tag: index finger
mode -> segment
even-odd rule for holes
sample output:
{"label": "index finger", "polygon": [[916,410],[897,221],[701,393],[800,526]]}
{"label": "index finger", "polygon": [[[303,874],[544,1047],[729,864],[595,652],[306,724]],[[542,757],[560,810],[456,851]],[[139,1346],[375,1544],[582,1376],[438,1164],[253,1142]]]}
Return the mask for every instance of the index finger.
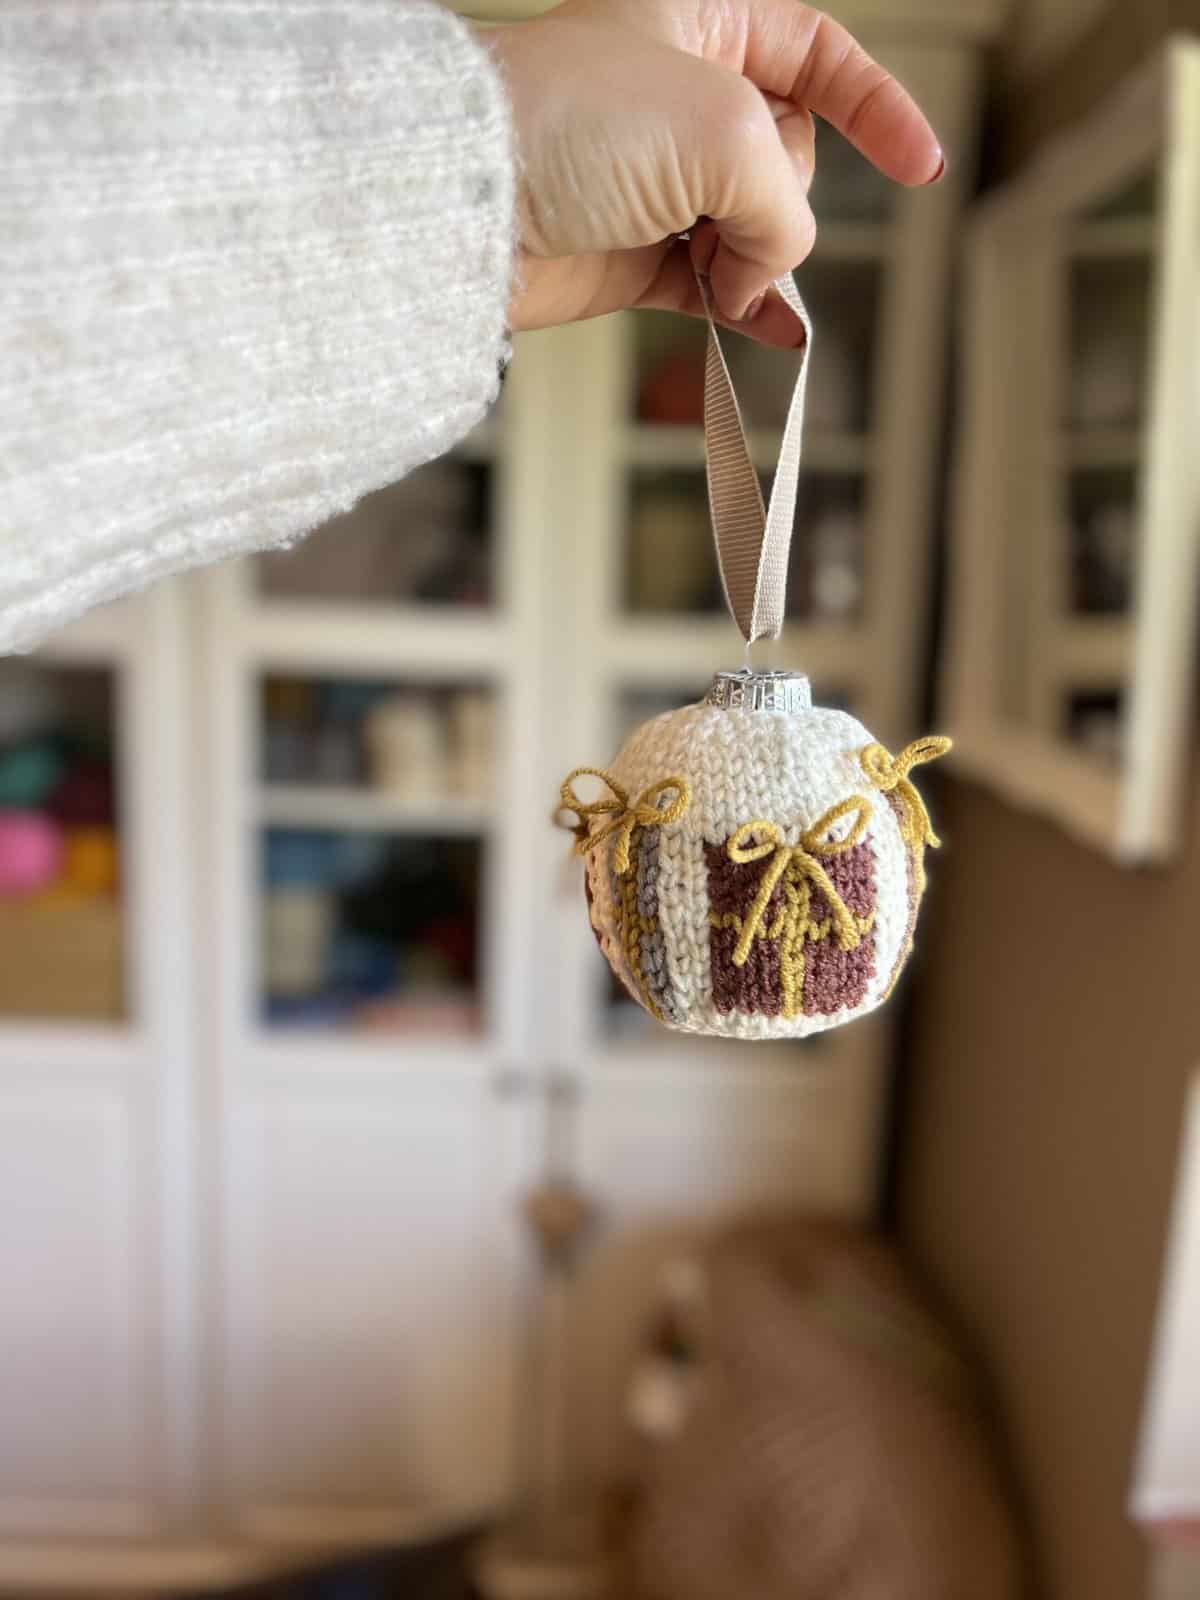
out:
{"label": "index finger", "polygon": [[907,186],[933,182],[944,166],[943,153],[931,126],[909,93],[859,45],[845,27],[826,15],[794,0],[746,0],[748,26],[742,70],[761,90],[789,99],[828,121],[843,134],[885,175]]}

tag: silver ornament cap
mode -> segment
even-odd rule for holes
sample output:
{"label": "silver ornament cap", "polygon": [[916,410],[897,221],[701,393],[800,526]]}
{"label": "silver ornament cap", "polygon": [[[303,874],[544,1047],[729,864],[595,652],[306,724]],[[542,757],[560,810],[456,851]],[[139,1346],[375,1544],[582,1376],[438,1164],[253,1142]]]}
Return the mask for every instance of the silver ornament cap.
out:
{"label": "silver ornament cap", "polygon": [[789,713],[812,710],[812,693],[809,678],[801,673],[789,671],[760,671],[744,668],[736,671],[720,671],[715,674],[704,703],[727,710],[756,711],[768,710]]}

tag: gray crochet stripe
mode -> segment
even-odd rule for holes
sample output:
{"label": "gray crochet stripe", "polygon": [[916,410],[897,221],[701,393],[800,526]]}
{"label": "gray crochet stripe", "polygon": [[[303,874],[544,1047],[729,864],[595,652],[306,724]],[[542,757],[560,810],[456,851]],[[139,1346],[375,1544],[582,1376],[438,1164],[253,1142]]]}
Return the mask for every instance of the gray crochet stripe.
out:
{"label": "gray crochet stripe", "polygon": [[677,1022],[683,1020],[671,989],[666,956],[665,938],[658,924],[658,862],[660,830],[655,826],[641,829],[636,855],[637,904],[640,915],[655,922],[654,932],[641,934],[639,954],[642,978],[648,993],[666,1020]]}

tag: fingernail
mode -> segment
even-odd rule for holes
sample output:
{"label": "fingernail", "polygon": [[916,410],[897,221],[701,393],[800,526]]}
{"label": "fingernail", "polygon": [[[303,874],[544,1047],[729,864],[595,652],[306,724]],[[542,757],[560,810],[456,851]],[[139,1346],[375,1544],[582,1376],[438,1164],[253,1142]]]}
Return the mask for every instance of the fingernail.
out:
{"label": "fingernail", "polygon": [[927,187],[939,181],[944,174],[946,167],[944,154],[939,150],[939,158],[938,165],[934,173],[926,182]]}

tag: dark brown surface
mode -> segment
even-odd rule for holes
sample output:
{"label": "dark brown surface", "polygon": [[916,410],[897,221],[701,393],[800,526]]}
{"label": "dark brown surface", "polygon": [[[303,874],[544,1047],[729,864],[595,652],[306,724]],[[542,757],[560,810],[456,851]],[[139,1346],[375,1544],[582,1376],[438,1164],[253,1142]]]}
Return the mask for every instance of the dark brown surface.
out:
{"label": "dark brown surface", "polygon": [[1188,1075],[1200,1061],[1200,848],[1200,797],[1182,859],[1169,872],[1122,871],[1040,819],[1016,812],[973,785],[951,781],[939,796],[939,829],[948,844],[934,864],[934,893],[916,934],[920,963],[909,1052],[910,1077],[902,1136],[899,1203],[900,1233],[916,1258],[966,1322],[992,1370],[1004,1411],[1014,1460],[1030,1507],[1045,1595],[1052,1600],[1137,1600],[1146,1594],[1144,1547],[1126,1512]]}
{"label": "dark brown surface", "polygon": [[472,1532],[451,1537],[429,1545],[371,1551],[297,1569],[293,1574],[265,1583],[224,1591],[231,1600],[338,1600],[479,1600],[467,1577],[470,1553],[480,1534]]}
{"label": "dark brown surface", "polygon": [[1054,61],[1031,82],[1015,85],[998,95],[995,106],[994,141],[991,151],[995,177],[1013,173],[1042,142],[1076,121],[1109,92],[1172,31],[1200,32],[1200,0],[1121,0],[1110,6],[1060,60]]}

